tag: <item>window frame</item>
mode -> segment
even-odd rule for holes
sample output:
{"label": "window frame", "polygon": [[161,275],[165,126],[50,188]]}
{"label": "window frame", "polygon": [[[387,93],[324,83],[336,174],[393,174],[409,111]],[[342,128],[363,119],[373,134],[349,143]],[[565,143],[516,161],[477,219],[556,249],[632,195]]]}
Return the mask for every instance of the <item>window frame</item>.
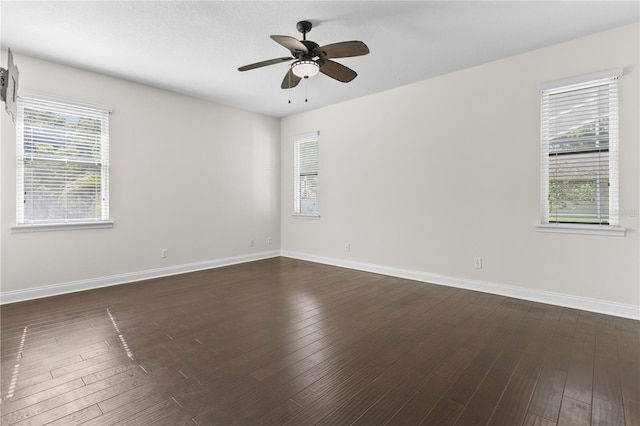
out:
{"label": "window frame", "polygon": [[[16,124],[16,224],[10,228],[12,233],[68,230],[75,229],[112,228],[114,223],[110,217],[109,194],[109,126],[111,107],[35,92],[20,90],[18,97],[18,117]],[[28,159],[25,153],[25,125],[24,108],[38,109],[39,106],[42,110],[64,115],[69,115],[100,120],[100,130],[99,134],[100,146],[99,161],[94,163],[94,168],[100,172],[100,210],[99,217],[71,218],[60,217],[48,220],[25,219],[25,172],[28,168],[26,164]],[[70,160],[56,155],[45,159],[52,164],[63,165]],[[88,166],[91,162],[81,159],[73,160],[78,164]],[[48,137],[55,137],[49,133]]]}
{"label": "window frame", "polygon": [[[600,72],[547,83],[540,86],[540,100],[541,104],[540,129],[541,159],[540,224],[535,227],[538,232],[620,236],[625,236],[626,229],[618,225],[619,215],[618,198],[619,192],[618,181],[619,177],[618,162],[618,129],[619,111],[618,86],[617,81],[613,92],[609,92],[609,103],[615,102],[614,108],[609,110],[609,123],[608,150],[609,174],[608,178],[610,199],[608,211],[608,224],[600,223],[583,223],[553,222],[549,220],[549,208],[550,156],[548,128],[549,124],[548,108],[549,96],[555,94],[566,93],[573,90],[599,86],[612,83],[622,77],[622,68],[618,68]],[[586,152],[575,152],[575,157],[586,154]]]}
{"label": "window frame", "polygon": [[[293,218],[312,219],[320,219],[318,200],[319,170],[319,131],[309,133],[295,136],[293,140],[293,164],[294,168],[293,197],[294,206],[293,213]],[[316,188],[315,209],[310,212],[305,212],[302,206],[301,187],[301,180],[303,177],[316,176]],[[315,173],[311,172],[304,173],[300,171],[302,161],[301,148],[303,144],[315,144]]]}

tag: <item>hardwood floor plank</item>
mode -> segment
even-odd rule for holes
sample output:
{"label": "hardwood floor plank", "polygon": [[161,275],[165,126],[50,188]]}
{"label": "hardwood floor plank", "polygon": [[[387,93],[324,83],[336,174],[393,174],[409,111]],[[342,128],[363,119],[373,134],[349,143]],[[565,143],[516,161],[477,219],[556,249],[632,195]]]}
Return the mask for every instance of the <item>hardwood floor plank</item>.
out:
{"label": "hardwood floor plank", "polygon": [[[27,362],[20,362],[20,379],[23,380],[35,376],[39,376],[46,373],[53,377],[51,373],[51,369],[61,368],[70,365],[78,363],[83,361],[82,357],[78,354],[74,354],[69,352],[66,352],[61,354],[47,358],[43,361]],[[16,363],[11,361],[10,365],[14,365]]]}
{"label": "hardwood floor plank", "polygon": [[[30,376],[25,378],[20,374],[17,375],[16,382],[16,388],[14,395],[11,399],[15,400],[25,396],[23,393],[23,389],[28,388],[34,385],[53,379],[49,371],[39,374]],[[5,394],[11,383],[13,374],[13,369],[7,369],[7,371],[2,373],[3,380],[1,388],[3,395]],[[5,400],[4,396],[3,400]]]}
{"label": "hardwood floor plank", "polygon": [[[101,400],[98,405],[103,413],[106,413],[115,410],[124,405],[135,403],[146,398],[155,392],[162,394],[161,399],[165,399],[169,393],[176,393],[184,389],[188,389],[196,385],[193,380],[186,379],[175,371],[160,371],[155,374],[155,377],[151,375],[144,377],[145,381],[141,382],[139,386],[129,388],[107,399]],[[163,393],[157,391],[157,386],[156,382],[161,379],[167,388],[167,392]]]}
{"label": "hardwood floor plank", "polygon": [[401,346],[395,346],[390,348],[387,352],[375,361],[365,366],[361,369],[348,375],[344,380],[339,380],[328,389],[324,386],[316,387],[311,392],[307,391],[303,391],[300,395],[296,395],[291,399],[305,408],[302,412],[285,423],[291,425],[310,424],[314,424],[320,421],[339,407],[346,400],[357,394],[363,387],[370,383],[371,379],[377,377],[404,355],[409,350],[405,347]]}
{"label": "hardwood floor plank", "polygon": [[276,373],[310,356],[326,347],[332,343],[334,339],[332,336],[325,336],[318,335],[319,337],[317,340],[294,351],[289,354],[255,370],[250,374],[259,380],[263,380]]}
{"label": "hardwood floor plank", "polygon": [[124,392],[129,389],[139,386],[143,383],[139,376],[133,377],[131,373],[127,372],[93,384],[76,388],[52,397],[35,394],[36,398],[31,405],[2,416],[2,422],[23,424],[44,424],[86,407],[97,403],[103,400]]}
{"label": "hardwood floor plank", "polygon": [[270,426],[273,425],[279,425],[284,423],[288,420],[296,415],[304,409],[304,408],[290,399],[289,399],[284,402],[273,409],[267,413],[258,420],[257,424]]}
{"label": "hardwood floor plank", "polygon": [[464,407],[463,405],[455,401],[448,399],[444,399],[434,408],[420,424],[423,425],[454,425],[462,412]]}
{"label": "hardwood floor plank", "polygon": [[1,422],[13,422],[17,419],[31,416],[33,412],[37,413],[40,412],[36,404],[41,402],[69,392],[84,387],[84,383],[79,379],[62,383],[37,393],[32,393],[21,398],[12,399],[7,402],[3,403]]}
{"label": "hardwood floor plank", "polygon": [[404,384],[412,388],[417,387],[419,380],[415,375],[409,377],[415,364],[421,365],[425,374],[436,370],[451,354],[443,352],[425,352],[418,346],[414,351],[409,352],[363,388],[351,398],[347,400],[339,407],[321,421],[318,425],[352,424],[370,410],[372,406],[382,398],[390,389],[397,388]]}
{"label": "hardwood floor plank", "polygon": [[464,408],[458,421],[460,425],[475,423],[482,424],[487,424],[491,418],[495,408],[510,380],[521,355],[520,352],[515,351],[513,352],[503,352],[477,389]]}
{"label": "hardwood floor plank", "polygon": [[[235,421],[241,424],[250,424],[256,421],[272,407],[293,396],[308,386],[326,383],[328,378],[338,377],[340,373],[347,371],[351,368],[361,367],[362,363],[375,359],[375,352],[361,347],[355,347],[355,351],[347,350],[355,346],[347,344],[349,340],[339,339],[333,347],[327,348],[309,357],[309,362],[302,360],[298,365],[294,365],[245,390],[238,389],[238,395],[227,402],[224,409],[212,414],[205,419],[207,423],[228,423]],[[233,413],[233,419],[225,418],[225,414]],[[327,351],[326,356],[321,353]],[[320,355],[316,361],[316,355]],[[352,336],[351,341],[355,341]],[[333,383],[332,379],[329,383]]]}
{"label": "hardwood floor plank", "polygon": [[429,404],[424,394],[426,390],[434,395],[444,394],[443,384],[448,384],[457,378],[459,372],[463,371],[476,355],[477,353],[463,349],[455,351],[450,347],[443,350],[443,363],[437,363],[438,359],[434,357],[431,364],[420,370],[411,372],[406,378],[393,387],[388,388],[385,394],[378,400],[352,424],[361,426],[379,423],[385,424],[388,422],[392,424],[418,424],[426,415],[428,411],[435,403]]}
{"label": "hardwood floor plank", "polygon": [[[619,365],[625,420],[627,424],[631,425],[640,424],[640,332],[634,331],[633,322],[625,322],[620,323],[625,327],[618,332],[617,336],[619,360]],[[630,329],[633,331],[626,331]]]}
{"label": "hardwood floor plank", "polygon": [[[357,347],[350,351],[344,351],[344,357],[339,357],[327,361],[327,365],[319,366],[318,369],[322,369],[322,375],[315,380],[313,380],[301,389],[294,393],[295,402],[302,406],[308,406],[313,404],[316,399],[328,392],[331,392],[335,384],[348,380],[354,373],[378,360],[383,352],[379,349],[375,349],[366,347]],[[300,378],[294,378],[295,382],[300,382]],[[390,344],[395,341],[389,340]],[[309,374],[315,373],[310,370]]]}
{"label": "hardwood floor plank", "polygon": [[540,355],[546,348],[545,342],[539,339],[539,330],[542,329],[543,319],[546,313],[546,309],[538,306],[529,306],[527,312],[520,328],[522,332],[521,336],[524,346],[515,345],[514,348],[523,347],[522,355],[498,402],[495,404],[495,408],[488,423],[490,425],[522,425],[527,415],[527,411],[545,358]]}
{"label": "hardwood floor plank", "polygon": [[47,423],[47,426],[63,426],[80,425],[90,423],[90,421],[103,414],[97,405],[95,404],[84,408],[80,410],[59,418],[53,422]]}
{"label": "hardwood floor plank", "polygon": [[177,423],[174,417],[183,417],[178,415],[182,408],[176,404],[174,400],[168,399],[161,402],[141,410],[129,417],[120,421],[119,424],[124,425],[130,425],[134,426],[141,425],[174,425]]}
{"label": "hardwood floor plank", "polygon": [[606,400],[594,396],[592,410],[592,426],[621,426],[625,425],[624,412],[619,406]]}
{"label": "hardwood floor plank", "polygon": [[175,392],[173,395],[180,405],[192,411],[193,417],[201,424],[211,424],[207,417],[220,417],[224,418],[232,414],[227,409],[230,403],[241,397],[255,387],[259,385],[260,382],[249,374],[230,373],[205,380],[197,379],[202,385],[183,391]]}
{"label": "hardwood floor plank", "polygon": [[618,346],[617,342],[616,335],[603,332],[596,333],[595,352],[596,356],[610,358],[614,360],[618,360],[618,352],[617,350]]}
{"label": "hardwood floor plank", "polygon": [[522,425],[527,415],[527,410],[533,394],[537,378],[535,375],[519,374],[516,372],[509,382],[488,423],[490,425],[496,426],[513,425]]}
{"label": "hardwood floor plank", "polygon": [[123,363],[119,363],[82,376],[82,380],[86,385],[103,380],[109,377],[133,370],[137,370],[139,367],[134,364],[125,362]]}
{"label": "hardwood floor plank", "polygon": [[565,386],[564,395],[570,398],[590,404],[592,399],[593,385],[593,366],[595,351],[595,337],[591,334],[577,334],[574,343],[570,359],[569,367],[567,373],[567,378]]}
{"label": "hardwood floor plank", "polygon": [[560,426],[587,426],[591,425],[591,419],[592,405],[566,397],[564,397],[562,401],[559,417],[557,425]]}
{"label": "hardwood floor plank", "polygon": [[620,376],[619,364],[611,358],[599,356],[596,356],[594,360],[594,369],[593,392],[594,399],[596,398],[607,401],[611,404],[616,405],[621,411],[623,408],[622,383]]}
{"label": "hardwood floor plank", "polygon": [[[351,339],[338,339],[336,344],[326,348],[271,376],[250,389],[228,405],[226,411],[240,414],[234,416],[235,421],[250,424],[256,421],[272,407],[296,394],[312,384],[326,382],[328,377],[335,377],[340,373],[362,365],[375,359],[375,352],[370,349],[353,344],[358,341],[352,337]],[[216,419],[221,422],[226,419]]]}
{"label": "hardwood floor plank", "polygon": [[[146,410],[153,409],[152,407],[166,405],[180,407],[185,418],[180,421],[176,421],[171,424],[179,424],[182,420],[187,421],[193,416],[186,410],[171,396],[171,392],[165,389],[158,391],[147,388],[148,391],[146,395],[137,394],[137,397],[128,401],[124,400],[120,400],[117,404],[110,404],[115,408],[109,411],[103,411],[104,414],[96,418],[91,420],[91,426],[95,426],[129,424],[141,424],[134,421],[138,414]],[[184,382],[175,388],[173,392],[179,392],[184,388],[198,386],[192,382]]]}
{"label": "hardwood floor plank", "polygon": [[492,339],[490,343],[481,351],[477,355],[460,376],[453,384],[443,399],[449,399],[459,403],[464,407],[472,396],[500,354],[504,343],[500,341],[502,339]]}
{"label": "hardwood floor plank", "polygon": [[528,413],[523,424],[523,426],[555,426],[556,422],[551,421],[547,419],[537,416],[531,413]]}
{"label": "hardwood floor plank", "polygon": [[625,419],[625,424],[629,426],[636,425],[640,424],[640,401],[636,400],[625,400],[624,405],[624,410],[623,414]]}
{"label": "hardwood floor plank", "polygon": [[452,382],[457,378],[457,375],[452,377],[437,371],[436,373],[423,383],[417,391],[410,397],[408,401],[404,404],[394,413],[393,412],[385,424],[394,425],[400,425],[407,424],[416,425],[420,423],[440,400],[450,387]]}
{"label": "hardwood floor plank", "polygon": [[563,392],[566,376],[564,372],[543,367],[540,373],[529,408],[529,413],[556,423],[558,418],[563,396]]}

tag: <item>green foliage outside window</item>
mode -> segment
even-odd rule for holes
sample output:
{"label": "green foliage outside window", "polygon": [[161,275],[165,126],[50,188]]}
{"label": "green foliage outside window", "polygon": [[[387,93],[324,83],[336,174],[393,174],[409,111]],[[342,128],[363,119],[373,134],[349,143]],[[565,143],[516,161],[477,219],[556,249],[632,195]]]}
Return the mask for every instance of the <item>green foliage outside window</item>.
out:
{"label": "green foliage outside window", "polygon": [[47,222],[61,219],[70,220],[97,219],[101,218],[102,182],[101,121],[94,118],[71,115],[29,108],[24,108],[24,181],[25,203],[24,216],[25,222]]}

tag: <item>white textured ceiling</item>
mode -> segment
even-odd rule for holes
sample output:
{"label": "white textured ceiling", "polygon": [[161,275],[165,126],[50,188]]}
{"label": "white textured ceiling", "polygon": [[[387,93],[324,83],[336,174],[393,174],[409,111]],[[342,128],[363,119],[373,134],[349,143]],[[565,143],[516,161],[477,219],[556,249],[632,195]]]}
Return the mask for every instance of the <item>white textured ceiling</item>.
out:
{"label": "white textured ceiling", "polygon": [[[113,76],[276,117],[281,117],[390,89],[461,69],[634,22],[640,19],[640,3],[636,1],[567,1],[467,1],[352,1],[59,1],[31,2],[2,0],[0,4],[1,28],[1,47],[22,54]],[[296,29],[296,23],[304,18],[315,25],[307,37],[321,45],[350,40],[362,40],[369,46],[371,53],[366,56],[335,60],[357,71],[359,76],[350,83],[341,83],[321,74],[289,91],[280,89],[280,84],[288,68],[288,62],[244,72],[237,71],[238,66],[289,55],[288,51],[270,39],[270,35],[302,36]]]}

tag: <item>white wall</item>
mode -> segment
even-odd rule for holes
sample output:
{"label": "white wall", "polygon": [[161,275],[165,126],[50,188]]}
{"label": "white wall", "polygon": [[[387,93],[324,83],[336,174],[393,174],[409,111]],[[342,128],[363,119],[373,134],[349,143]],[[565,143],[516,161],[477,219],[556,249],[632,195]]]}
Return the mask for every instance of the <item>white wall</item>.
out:
{"label": "white wall", "polygon": [[[85,281],[90,286],[93,280],[124,274],[123,279],[141,271],[171,270],[175,266],[241,256],[250,256],[280,248],[280,124],[279,120],[120,80],[14,54],[20,73],[20,88],[112,106],[110,134],[110,173],[111,215],[116,225],[111,229],[83,230],[14,234],[9,229],[15,222],[15,127],[6,113],[2,110],[1,173],[1,289],[4,294],[46,286]],[[169,251],[169,257],[162,260],[160,253],[166,247]],[[267,237],[273,237],[273,245],[267,246]],[[255,247],[250,247],[250,239],[256,239]],[[6,51],[1,62],[6,64]]]}
{"label": "white wall", "polygon": [[[323,259],[336,264],[375,265],[441,276],[454,281],[491,283],[525,289],[529,292],[565,295],[639,307],[639,150],[639,26],[634,24],[352,101],[282,119],[282,251],[302,258]],[[620,174],[621,225],[628,229],[626,237],[614,237],[537,233],[535,227],[539,222],[540,161],[539,136],[540,103],[537,87],[541,83],[623,66],[624,74],[620,81]],[[292,219],[292,142],[293,135],[320,130],[319,199],[320,221]],[[472,257],[482,256],[483,269],[473,269]],[[351,243],[351,252],[345,252],[344,242]]]}

